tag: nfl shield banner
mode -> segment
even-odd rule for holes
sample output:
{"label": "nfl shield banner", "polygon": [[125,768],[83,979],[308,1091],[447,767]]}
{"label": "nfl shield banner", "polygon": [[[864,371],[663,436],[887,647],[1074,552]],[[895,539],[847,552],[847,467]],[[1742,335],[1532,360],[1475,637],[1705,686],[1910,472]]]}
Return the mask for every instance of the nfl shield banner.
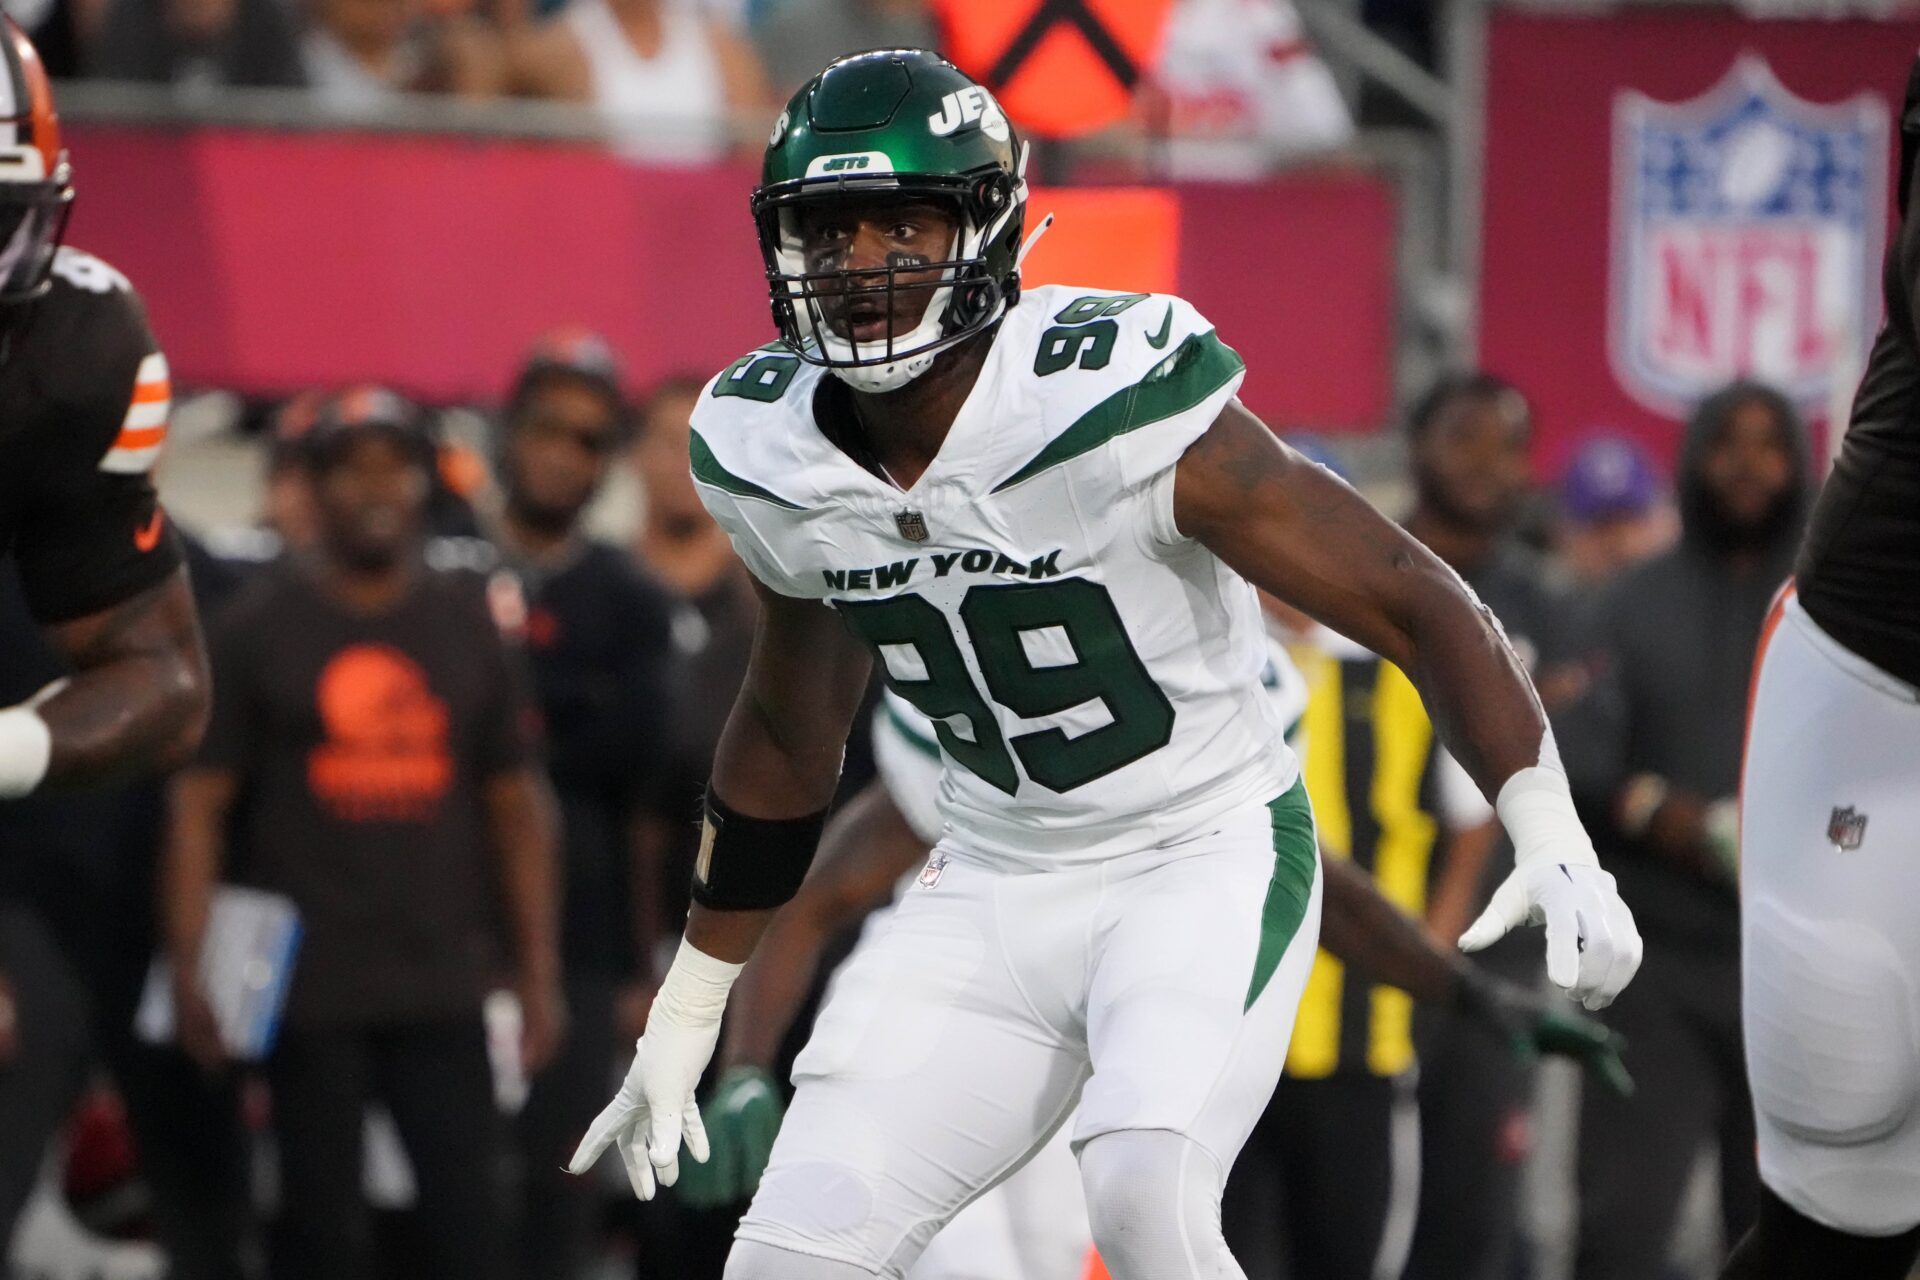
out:
{"label": "nfl shield banner", "polygon": [[1761,57],[1746,53],[1713,89],[1690,101],[1667,104],[1625,88],[1614,97],[1612,257],[1609,291],[1609,349],[1616,378],[1634,399],[1657,413],[1682,417],[1703,397],[1736,377],[1751,376],[1770,382],[1807,407],[1830,403],[1836,379],[1854,378],[1879,316],[1878,280],[1884,235],[1887,116],[1883,101],[1868,92],[1835,104],[1811,104],[1783,88]]}

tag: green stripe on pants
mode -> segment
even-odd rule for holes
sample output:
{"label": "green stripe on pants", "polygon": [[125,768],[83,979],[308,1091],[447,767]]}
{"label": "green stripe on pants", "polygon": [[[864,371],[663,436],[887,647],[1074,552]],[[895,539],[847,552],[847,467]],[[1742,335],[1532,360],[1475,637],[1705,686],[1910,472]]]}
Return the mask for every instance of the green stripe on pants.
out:
{"label": "green stripe on pants", "polygon": [[1243,1009],[1250,1009],[1266,987],[1298,930],[1309,903],[1318,857],[1313,818],[1303,779],[1269,805],[1275,863],[1262,910],[1260,939],[1251,982]]}

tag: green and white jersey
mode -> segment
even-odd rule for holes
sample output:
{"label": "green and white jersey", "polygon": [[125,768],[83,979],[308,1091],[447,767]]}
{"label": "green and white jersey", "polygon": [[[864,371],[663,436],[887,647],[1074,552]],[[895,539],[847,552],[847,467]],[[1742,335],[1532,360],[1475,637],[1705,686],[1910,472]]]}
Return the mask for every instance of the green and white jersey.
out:
{"label": "green and white jersey", "polygon": [[1178,298],[1047,286],[1027,291],[1003,321],[977,381],[931,467],[905,492],[851,460],[817,426],[813,401],[824,371],[774,347],[747,354],[708,384],[693,415],[692,470],[703,500],[752,572],[774,592],[829,602],[874,650],[890,688],[932,721],[944,761],[941,804],[953,841],[980,858],[1041,868],[1131,853],[1184,838],[1236,805],[1267,802],[1293,785],[1299,771],[1262,682],[1268,648],[1254,589],[1173,524],[1174,465],[1238,390],[1244,365],[1191,306]]}
{"label": "green and white jersey", "polygon": [[[914,833],[930,847],[941,838],[946,824],[940,808],[944,765],[934,723],[890,689],[878,701],[871,721],[871,742],[876,771],[892,802]],[[1270,631],[1267,644],[1268,656],[1260,681],[1278,719],[1287,727],[1287,742],[1297,755],[1304,751],[1300,730],[1310,697],[1309,685],[1281,639]]]}

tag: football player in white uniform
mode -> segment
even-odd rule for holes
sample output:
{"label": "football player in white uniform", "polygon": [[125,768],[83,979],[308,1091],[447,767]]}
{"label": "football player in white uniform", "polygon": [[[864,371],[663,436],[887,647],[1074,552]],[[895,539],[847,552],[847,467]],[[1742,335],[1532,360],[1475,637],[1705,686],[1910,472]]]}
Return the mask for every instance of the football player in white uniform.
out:
{"label": "football player in white uniform", "polygon": [[582,1139],[576,1169],[618,1145],[639,1195],[677,1178],[679,1145],[708,1154],[692,1091],[714,1048],[728,989],[771,916],[802,880],[838,778],[843,741],[876,656],[891,688],[935,722],[944,764],[939,883],[904,902],[878,946],[842,978],[795,1070],[797,1094],[726,1269],[729,1280],[897,1280],[957,1210],[1018,1168],[1069,1115],[1095,1241],[1117,1280],[1241,1276],[1219,1233],[1219,1194],[1233,1159],[1274,1088],[1319,928],[1320,866],[1298,768],[1259,684],[1264,648],[1257,584],[1396,663],[1417,682],[1455,756],[1496,804],[1517,848],[1517,867],[1462,944],[1479,948],[1525,921],[1546,923],[1549,977],[1592,1008],[1611,1001],[1639,964],[1639,936],[1576,817],[1540,702],[1495,622],[1452,572],[1330,474],[1293,454],[1234,399],[1244,366],[1191,306],[1173,297],[1020,285],[1025,150],[989,93],[932,53],[890,49],[838,59],[793,98],[777,123],[753,200],[781,342],[742,357],[712,381],[693,418],[692,468],[702,496],[761,586],[762,614],[751,666],[717,752],[688,928],[622,1088]]}

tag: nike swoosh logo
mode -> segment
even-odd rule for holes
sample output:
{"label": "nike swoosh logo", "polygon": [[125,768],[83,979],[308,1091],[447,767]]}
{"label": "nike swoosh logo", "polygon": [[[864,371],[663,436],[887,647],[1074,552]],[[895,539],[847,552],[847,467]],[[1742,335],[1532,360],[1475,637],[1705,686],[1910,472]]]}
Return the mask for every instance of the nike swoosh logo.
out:
{"label": "nike swoosh logo", "polygon": [[1149,335],[1146,340],[1154,349],[1164,349],[1170,339],[1172,306],[1169,302],[1161,327],[1157,333]]}
{"label": "nike swoosh logo", "polygon": [[134,531],[133,541],[137,550],[142,553],[150,552],[158,546],[165,524],[165,514],[162,509],[156,508],[146,525]]}

